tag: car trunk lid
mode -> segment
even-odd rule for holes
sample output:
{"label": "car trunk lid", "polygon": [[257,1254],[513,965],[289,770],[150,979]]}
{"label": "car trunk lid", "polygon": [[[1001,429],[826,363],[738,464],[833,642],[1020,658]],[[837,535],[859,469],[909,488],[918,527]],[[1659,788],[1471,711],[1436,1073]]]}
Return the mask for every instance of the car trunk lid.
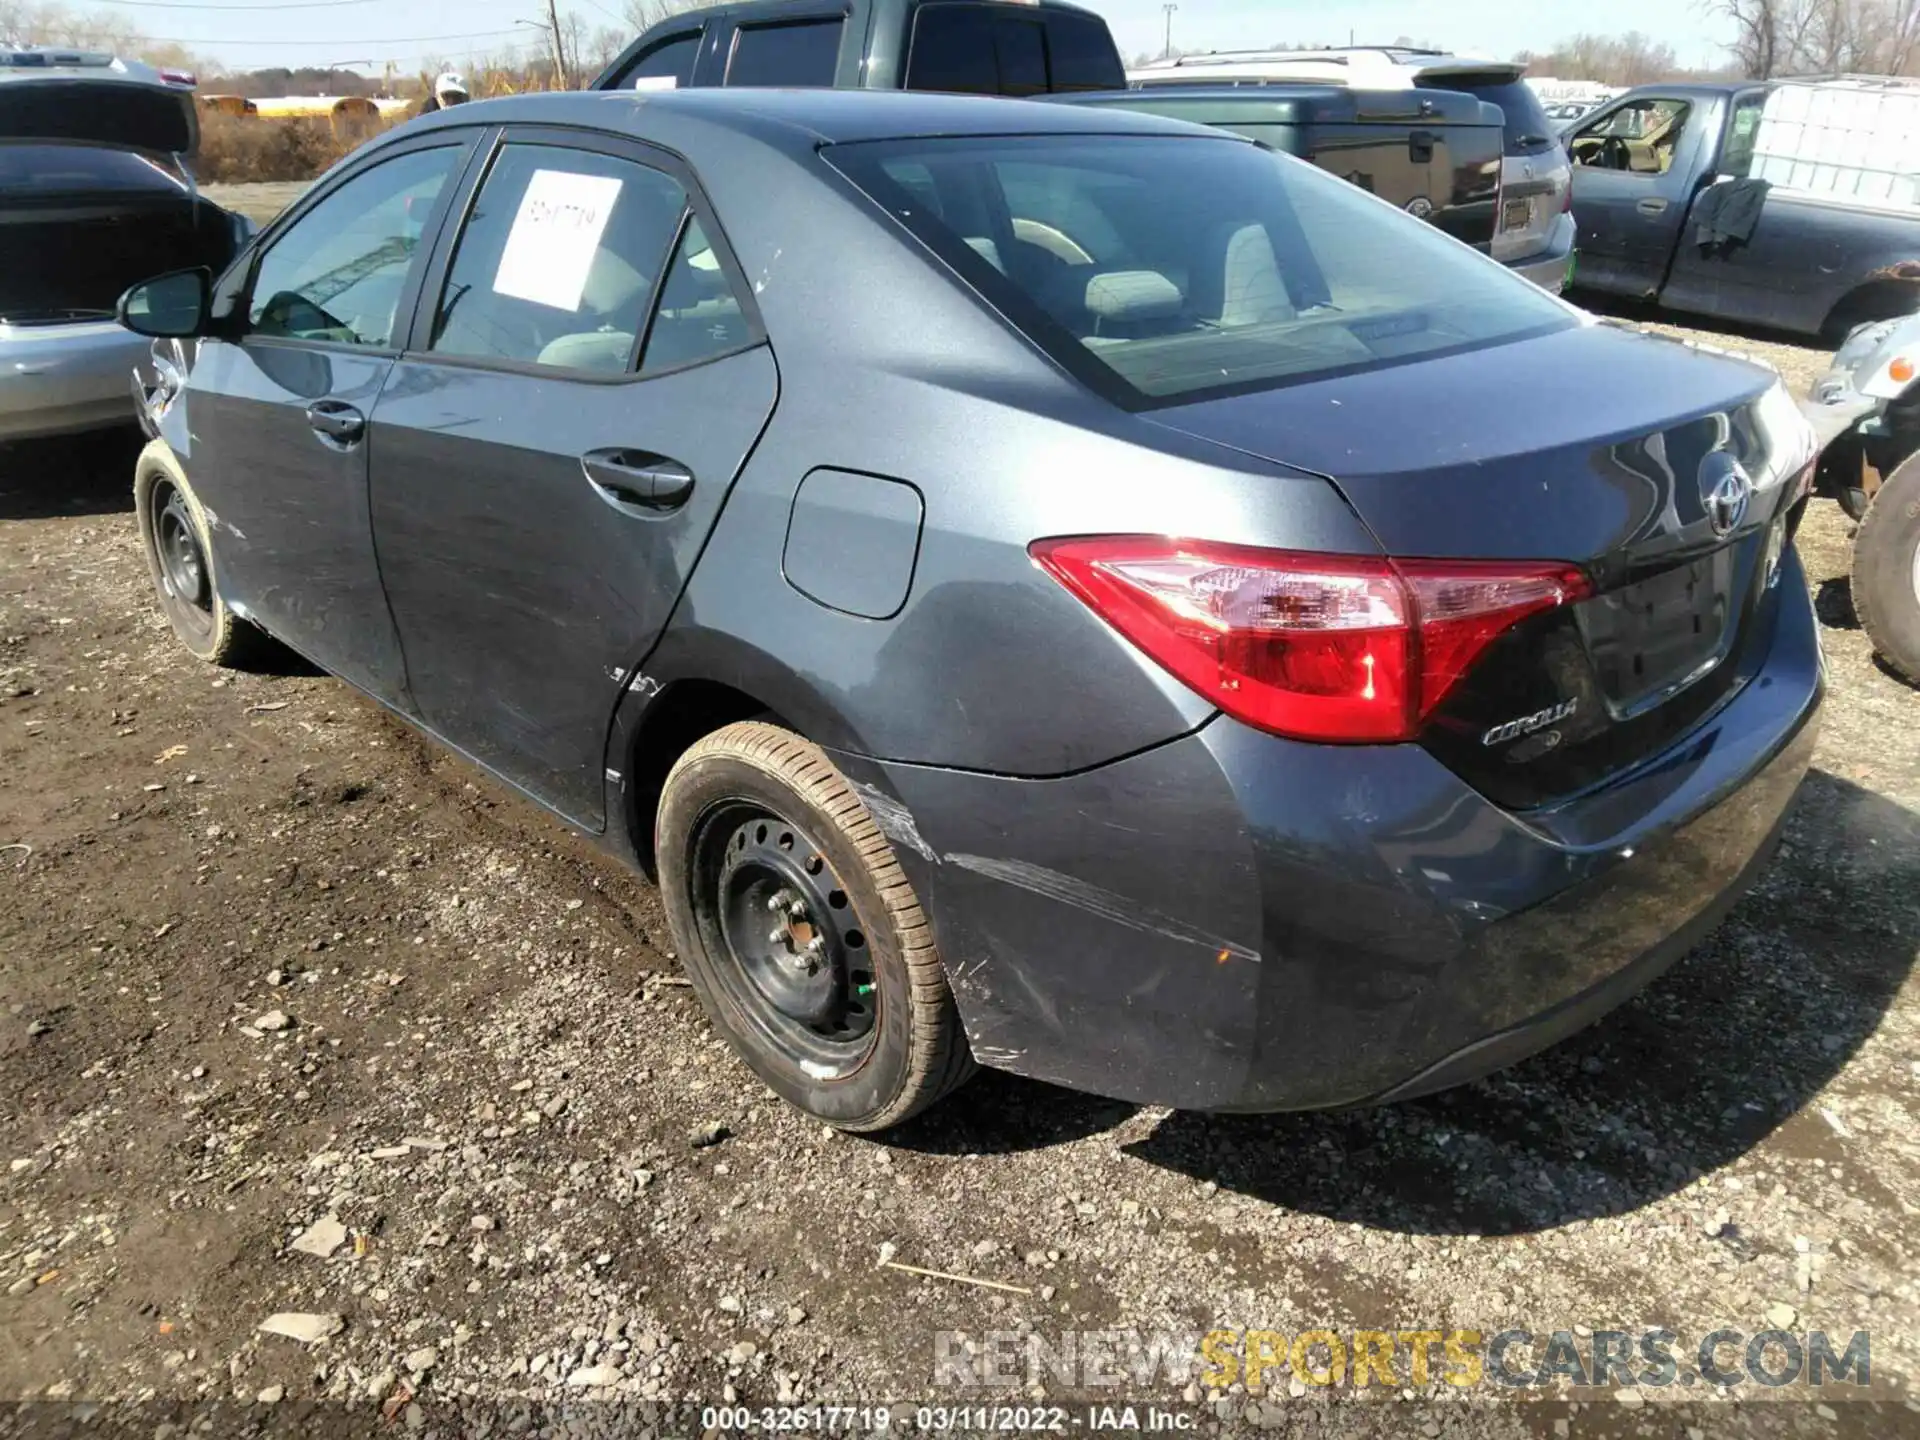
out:
{"label": "car trunk lid", "polygon": [[1419,363],[1155,411],[1156,422],[1327,477],[1337,485],[1392,557],[1575,563],[1592,579],[1591,596],[1524,621],[1491,645],[1430,719],[1421,743],[1497,801],[1519,809],[1561,799],[1663,749],[1741,684],[1771,627],[1771,587],[1796,484],[1772,483],[1782,462],[1797,470],[1810,456],[1781,454],[1802,439],[1771,434],[1762,402],[1772,377],[1742,362],[1598,325]]}
{"label": "car trunk lid", "polygon": [[192,90],[183,86],[144,83],[120,77],[56,74],[23,76],[10,74],[0,84],[0,140],[70,140],[165,155],[188,155],[197,147],[198,127]]}

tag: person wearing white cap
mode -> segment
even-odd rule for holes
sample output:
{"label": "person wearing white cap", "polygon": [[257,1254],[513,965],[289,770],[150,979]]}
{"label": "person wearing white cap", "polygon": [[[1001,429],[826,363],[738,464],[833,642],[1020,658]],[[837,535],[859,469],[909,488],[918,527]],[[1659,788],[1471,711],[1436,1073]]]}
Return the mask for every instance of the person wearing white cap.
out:
{"label": "person wearing white cap", "polygon": [[448,71],[440,74],[434,82],[432,93],[421,106],[422,113],[427,113],[467,102],[471,97],[464,78],[456,72]]}

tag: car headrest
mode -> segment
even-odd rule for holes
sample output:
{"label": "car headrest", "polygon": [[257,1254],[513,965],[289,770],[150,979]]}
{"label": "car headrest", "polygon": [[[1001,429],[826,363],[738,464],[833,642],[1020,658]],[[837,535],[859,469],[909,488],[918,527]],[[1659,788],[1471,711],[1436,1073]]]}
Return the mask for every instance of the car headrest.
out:
{"label": "car headrest", "polygon": [[1086,310],[1101,321],[1134,321],[1169,317],[1180,313],[1185,299],[1178,286],[1163,273],[1148,270],[1105,271],[1086,281],[1084,301]]}

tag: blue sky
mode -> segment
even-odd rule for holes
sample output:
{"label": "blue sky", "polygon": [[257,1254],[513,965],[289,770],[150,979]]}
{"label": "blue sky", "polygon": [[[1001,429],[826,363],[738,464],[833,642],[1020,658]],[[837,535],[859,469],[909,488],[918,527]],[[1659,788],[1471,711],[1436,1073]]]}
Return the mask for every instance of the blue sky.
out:
{"label": "blue sky", "polygon": [[[1284,41],[1344,43],[1350,30],[1359,41],[1389,41],[1402,35],[1468,51],[1506,55],[1520,49],[1544,49],[1579,29],[1642,30],[1673,45],[1683,63],[1717,62],[1724,24],[1708,16],[1699,0],[1614,0],[1603,8],[1562,0],[1517,4],[1510,0],[1452,0],[1445,5],[1415,0],[1347,0],[1334,4],[1287,0],[1184,0],[1173,18],[1175,44],[1198,49],[1244,48]],[[462,60],[509,45],[518,20],[544,12],[541,0],[354,0],[205,0],[205,4],[79,0],[76,7],[119,10],[150,35],[180,40],[234,68],[306,63],[323,65],[394,59],[403,71],[413,71],[426,53]],[[1160,0],[1081,0],[1108,17],[1125,55],[1161,48],[1165,22]],[[617,23],[622,0],[561,0],[561,10],[577,10],[588,25]],[[531,42],[539,33],[520,26]]]}

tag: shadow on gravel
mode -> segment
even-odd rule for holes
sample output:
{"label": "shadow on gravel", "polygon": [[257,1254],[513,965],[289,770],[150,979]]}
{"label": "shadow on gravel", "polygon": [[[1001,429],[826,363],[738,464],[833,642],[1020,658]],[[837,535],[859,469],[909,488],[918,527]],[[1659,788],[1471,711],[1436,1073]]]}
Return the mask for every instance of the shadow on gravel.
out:
{"label": "shadow on gravel", "polygon": [[[1835,776],[1815,771],[1800,792],[1784,848],[1757,888],[1699,948],[1642,994],[1587,1032],[1502,1074],[1431,1098],[1375,1110],[1261,1117],[1175,1113],[1129,1150],[1136,1157],[1275,1205],[1396,1232],[1517,1234],[1633,1211],[1736,1159],[1801,1113],[1875,1030],[1910,971],[1920,939],[1920,816]],[[1823,1120],[1811,1115],[1790,1146],[1838,1144]],[[1049,1095],[1049,1118],[1066,1108]]]}
{"label": "shadow on gravel", "polygon": [[1139,1109],[1130,1103],[1082,1094],[998,1071],[984,1070],[956,1094],[883,1137],[889,1147],[936,1155],[1008,1153],[1036,1150],[1080,1139],[1112,1129]]}
{"label": "shadow on gravel", "polygon": [[135,427],[82,436],[0,445],[0,521],[132,513],[133,467],[145,440]]}
{"label": "shadow on gravel", "polygon": [[1857,630],[1861,628],[1854,606],[1851,592],[1850,577],[1842,576],[1829,578],[1820,582],[1815,595],[1815,610],[1820,623],[1829,629],[1844,630]]}

